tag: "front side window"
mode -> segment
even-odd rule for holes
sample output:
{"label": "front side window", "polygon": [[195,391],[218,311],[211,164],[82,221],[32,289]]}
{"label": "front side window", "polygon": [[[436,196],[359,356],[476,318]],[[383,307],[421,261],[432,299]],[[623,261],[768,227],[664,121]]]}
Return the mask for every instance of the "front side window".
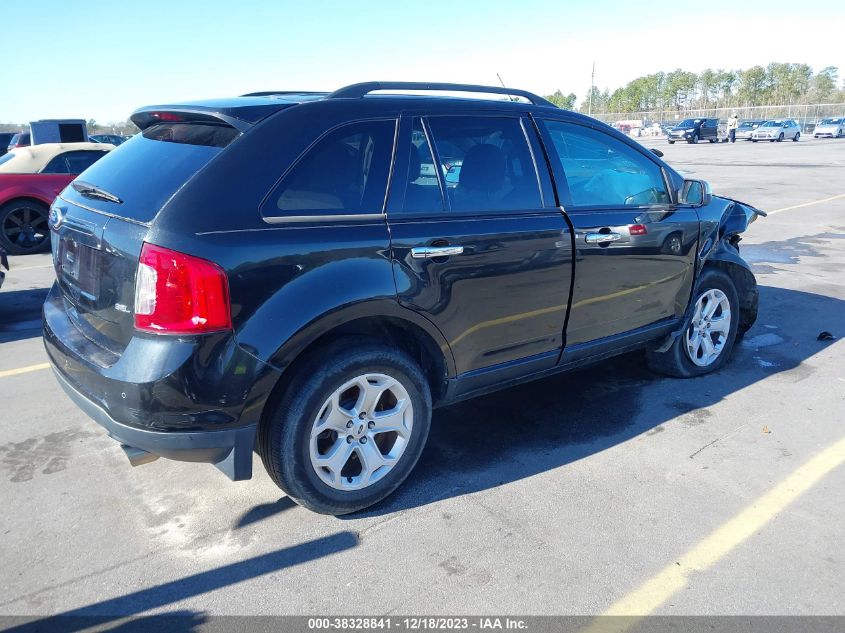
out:
{"label": "front side window", "polygon": [[668,204],[671,200],[662,172],[659,166],[625,143],[602,132],[583,126],[555,121],[545,121],[545,125],[563,169],[571,198],[573,207],[617,207]]}
{"label": "front side window", "polygon": [[286,175],[270,198],[271,204],[264,211],[265,215],[283,214],[300,215],[381,213],[383,207],[395,135],[396,120],[379,120],[351,123],[333,130],[316,142]]}
{"label": "front side window", "polygon": [[513,117],[436,116],[428,119],[451,209],[456,212],[516,211],[542,208],[542,202],[536,169],[520,119]]}

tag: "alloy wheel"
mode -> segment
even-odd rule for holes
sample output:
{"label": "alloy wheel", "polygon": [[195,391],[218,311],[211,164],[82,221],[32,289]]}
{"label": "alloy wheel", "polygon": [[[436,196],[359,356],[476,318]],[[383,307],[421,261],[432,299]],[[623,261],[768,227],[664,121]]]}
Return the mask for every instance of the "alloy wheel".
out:
{"label": "alloy wheel", "polygon": [[2,227],[3,236],[8,243],[27,251],[34,251],[40,248],[49,237],[48,219],[41,209],[31,206],[21,205],[11,210],[4,219]]}
{"label": "alloy wheel", "polygon": [[332,488],[345,491],[359,490],[370,486],[381,480],[398,463],[404,452],[413,431],[413,407],[407,390],[398,380],[384,374],[368,373],[351,379],[335,390],[323,404],[311,430],[309,451],[312,467],[321,480]]}
{"label": "alloy wheel", "polygon": [[698,297],[696,302],[695,309],[691,322],[685,333],[685,350],[690,360],[699,367],[708,367],[718,359],[724,348],[731,328],[731,316],[730,303],[725,293],[718,289],[711,288]]}

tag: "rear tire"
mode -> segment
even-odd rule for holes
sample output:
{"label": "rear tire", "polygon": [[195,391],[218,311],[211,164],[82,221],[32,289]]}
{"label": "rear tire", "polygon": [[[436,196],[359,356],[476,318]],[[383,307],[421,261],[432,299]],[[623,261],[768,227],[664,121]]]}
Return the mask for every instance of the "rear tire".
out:
{"label": "rear tire", "polygon": [[[646,358],[649,368],[657,373],[680,378],[696,377],[718,370],[729,360],[736,339],[740,315],[739,301],[734,283],[728,275],[715,269],[705,269],[697,285],[693,298],[693,313],[681,333],[666,352],[659,353],[651,349],[647,349]],[[708,338],[712,347],[712,359],[708,353],[711,348],[705,343]],[[707,317],[706,310],[714,306],[714,312]],[[727,316],[727,322],[719,320]],[[703,311],[696,310],[701,304]]]}
{"label": "rear tire", "polygon": [[[420,368],[411,358],[391,347],[354,339],[341,339],[302,364],[263,424],[258,441],[258,451],[268,473],[275,483],[297,503],[317,513],[340,515],[363,509],[387,497],[406,479],[420,457],[429,432],[432,406],[429,387]],[[378,431],[381,427],[398,422],[400,431]]]}
{"label": "rear tire", "polygon": [[0,244],[10,255],[24,255],[42,252],[50,249],[50,232],[48,224],[48,207],[42,203],[32,200],[13,200],[0,207]]}

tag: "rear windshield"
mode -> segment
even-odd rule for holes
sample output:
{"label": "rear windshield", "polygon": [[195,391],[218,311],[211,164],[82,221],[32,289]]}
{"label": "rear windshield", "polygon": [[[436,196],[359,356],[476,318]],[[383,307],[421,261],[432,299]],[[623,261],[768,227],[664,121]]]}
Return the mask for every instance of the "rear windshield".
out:
{"label": "rear windshield", "polygon": [[70,188],[62,195],[69,199],[114,215],[146,223],[152,221],[158,212],[177,190],[222,151],[239,133],[229,126],[210,123],[179,123],[154,124],[121,145],[86,170],[78,179],[96,186],[121,199],[122,204],[91,198],[87,198]]}

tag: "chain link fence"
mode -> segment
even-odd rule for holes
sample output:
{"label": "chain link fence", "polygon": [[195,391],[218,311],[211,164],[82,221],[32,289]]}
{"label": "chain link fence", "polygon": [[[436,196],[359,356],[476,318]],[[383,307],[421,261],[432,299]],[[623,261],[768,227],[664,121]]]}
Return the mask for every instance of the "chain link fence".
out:
{"label": "chain link fence", "polygon": [[593,112],[591,116],[606,123],[613,125],[623,122],[625,127],[631,129],[653,130],[655,124],[663,126],[672,125],[686,118],[718,118],[721,124],[725,124],[728,117],[735,113],[741,121],[750,119],[765,120],[780,118],[790,118],[796,120],[805,132],[811,132],[817,122],[825,117],[845,117],[845,103],[829,103],[827,104],[795,104],[755,106],[720,107],[678,110],[656,110],[640,112],[615,113]]}

